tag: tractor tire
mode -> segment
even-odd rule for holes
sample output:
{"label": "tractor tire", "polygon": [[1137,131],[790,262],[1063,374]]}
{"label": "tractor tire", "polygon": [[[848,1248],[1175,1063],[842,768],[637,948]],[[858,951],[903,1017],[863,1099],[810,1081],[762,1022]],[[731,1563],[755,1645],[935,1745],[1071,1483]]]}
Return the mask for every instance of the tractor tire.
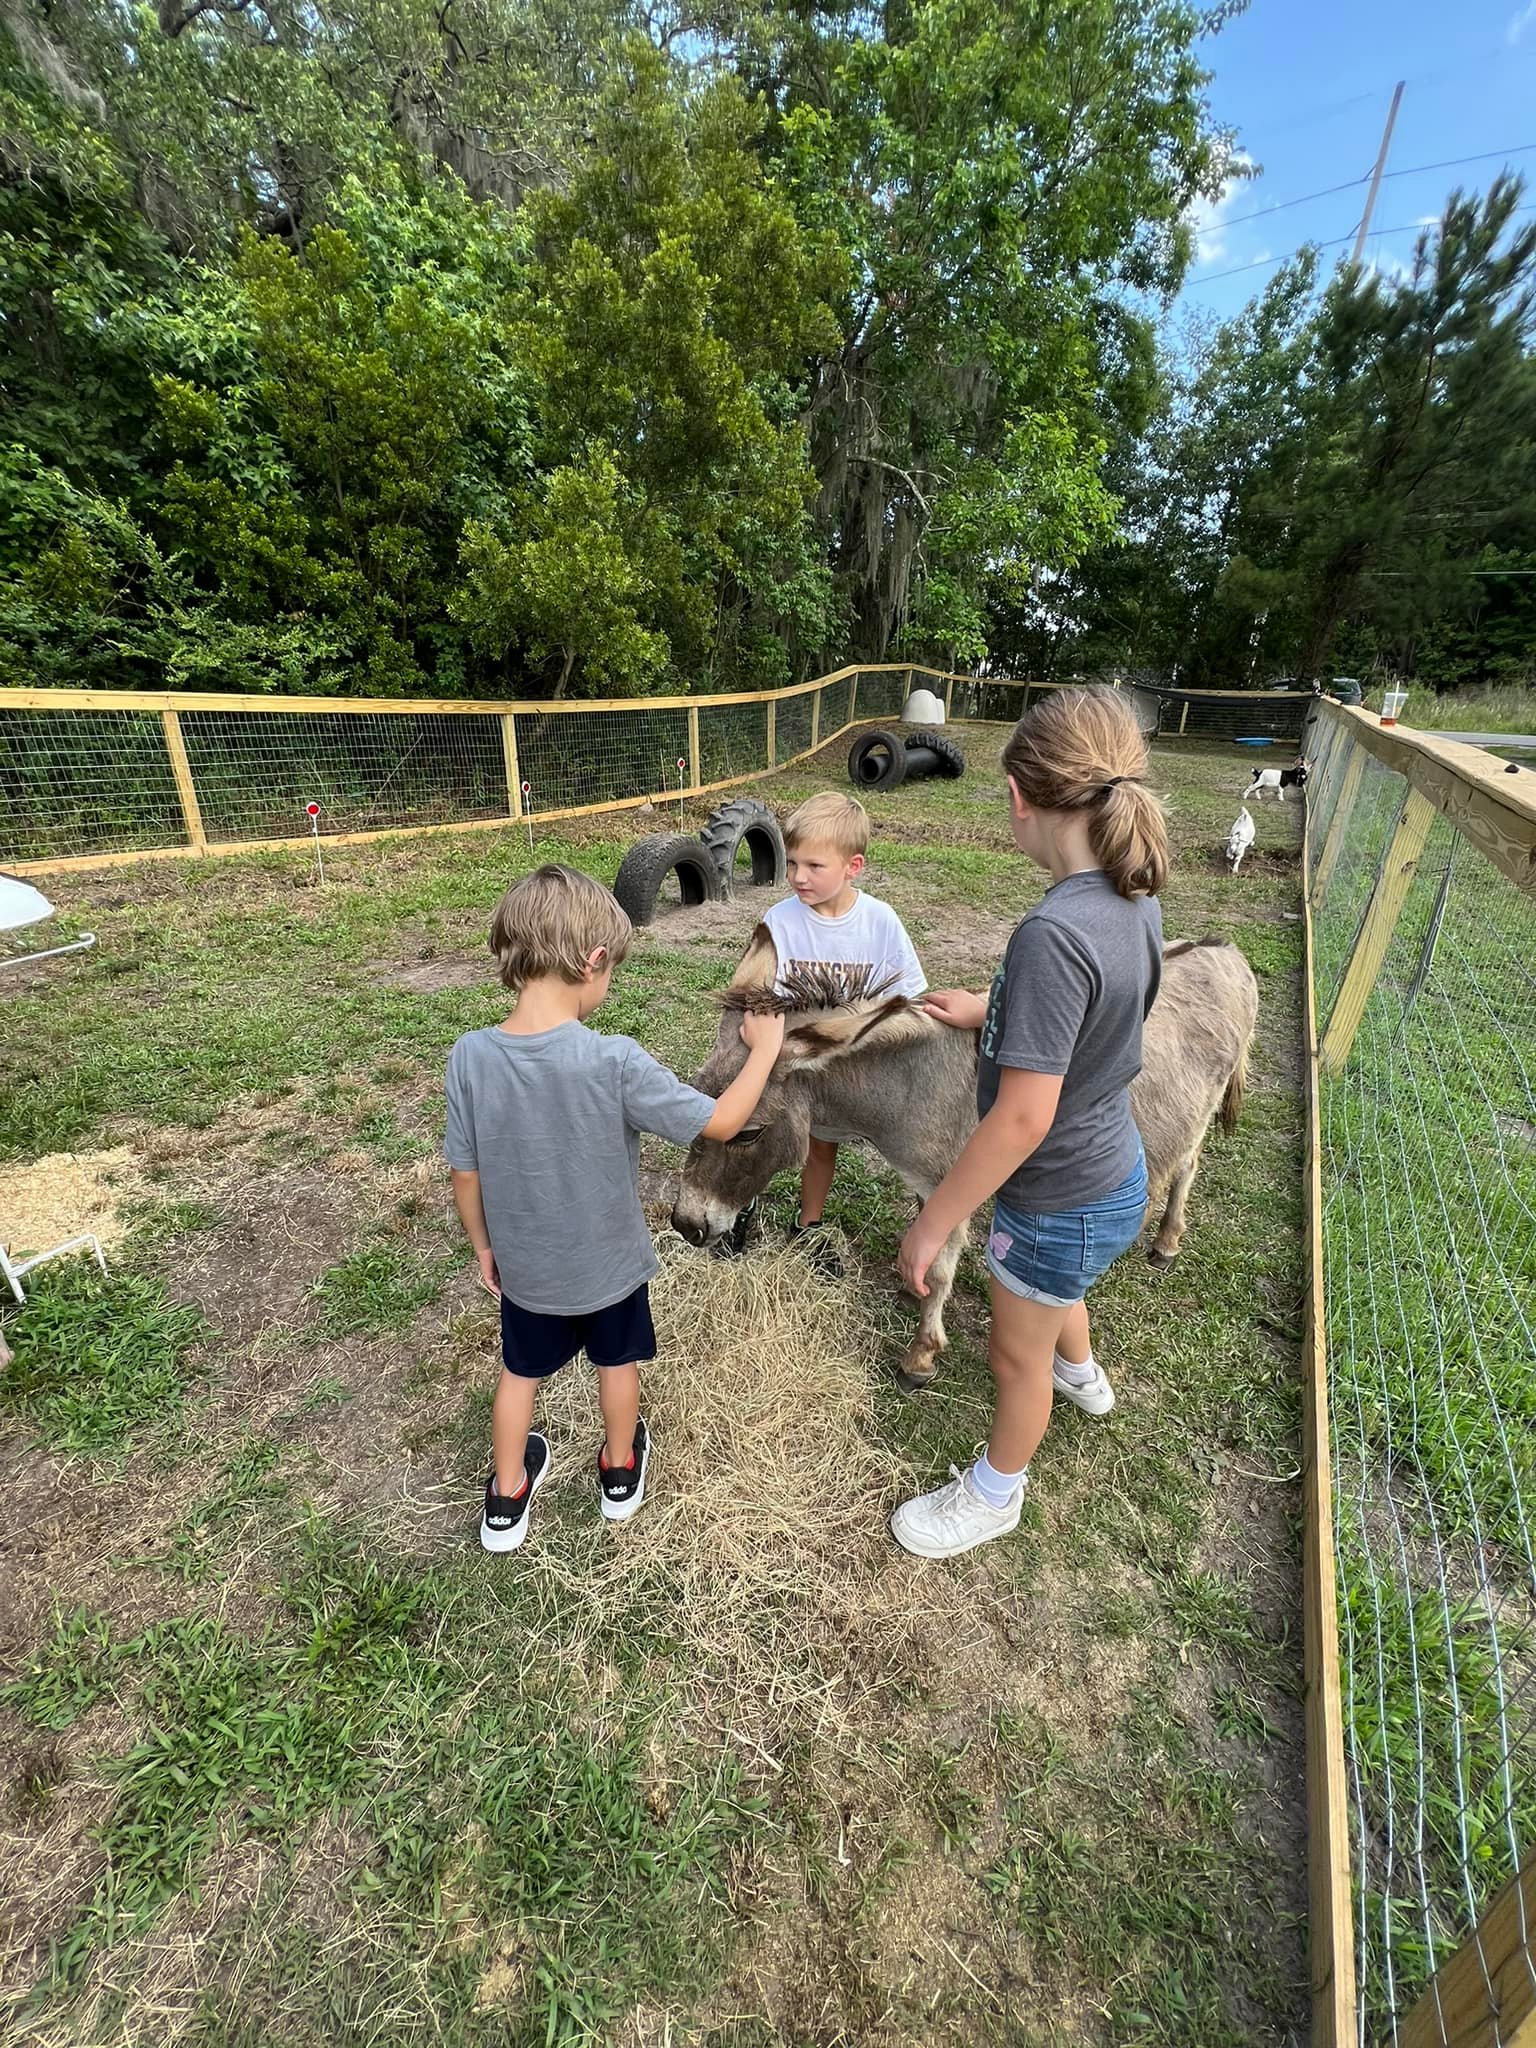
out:
{"label": "tractor tire", "polygon": [[906,746],[901,735],[885,729],[876,729],[860,736],[851,748],[848,764],[849,779],[860,788],[875,790],[892,790],[904,780],[907,768]]}
{"label": "tractor tire", "polygon": [[726,891],[714,860],[699,839],[687,835],[658,833],[636,840],[623,859],[614,884],[614,895],[634,926],[647,926],[653,918],[661,885],[669,873],[677,872],[684,907],[725,900]]}
{"label": "tractor tire", "polygon": [[786,877],[786,853],[781,829],[772,811],[757,798],[741,797],[724,802],[710,817],[698,836],[715,862],[726,896],[730,895],[735,879],[737,855],[744,841],[751,857],[751,881],[753,886],[782,886]]}
{"label": "tractor tire", "polygon": [[945,779],[960,779],[966,771],[965,756],[957,743],[939,734],[929,732],[908,734],[905,745],[910,752],[920,749],[929,751],[936,756],[938,765],[936,772]]}

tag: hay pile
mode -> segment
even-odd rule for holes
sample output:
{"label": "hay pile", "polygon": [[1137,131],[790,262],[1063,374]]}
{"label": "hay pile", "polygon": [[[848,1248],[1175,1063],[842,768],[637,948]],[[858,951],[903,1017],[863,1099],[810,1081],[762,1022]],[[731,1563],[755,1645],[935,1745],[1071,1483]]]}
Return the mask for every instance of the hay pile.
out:
{"label": "hay pile", "polygon": [[14,1259],[26,1258],[82,1234],[94,1234],[108,1251],[122,1239],[128,1226],[122,1211],[143,1191],[142,1177],[132,1150],[124,1146],[111,1151],[51,1154],[30,1164],[0,1168],[0,1242]]}
{"label": "hay pile", "polygon": [[[920,1478],[882,1439],[875,1404],[895,1397],[879,1358],[889,1298],[821,1278],[798,1251],[776,1248],[731,1261],[708,1258],[671,1240],[662,1245],[663,1270],[651,1289],[660,1352],[644,1373],[642,1405],[654,1435],[646,1505],[632,1523],[600,1531],[579,1566],[562,1568],[549,1545],[529,1549],[583,1607],[590,1627],[619,1624],[625,1605],[665,1598],[665,1632],[704,1672],[746,1681],[759,1706],[786,1707],[833,1682],[846,1686],[845,1709],[869,1676],[894,1677],[941,1608],[946,1632],[954,1626],[955,1589],[949,1579],[917,1570],[888,1536],[888,1514]],[[600,1433],[594,1373],[568,1370],[554,1379],[542,1417],[569,1475],[564,1446],[595,1443]]]}

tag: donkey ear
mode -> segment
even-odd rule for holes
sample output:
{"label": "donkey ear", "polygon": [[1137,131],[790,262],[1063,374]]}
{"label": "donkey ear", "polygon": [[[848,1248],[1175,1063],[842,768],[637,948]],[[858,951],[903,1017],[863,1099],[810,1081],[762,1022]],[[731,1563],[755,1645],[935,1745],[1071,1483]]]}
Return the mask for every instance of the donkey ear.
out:
{"label": "donkey ear", "polygon": [[766,923],[759,922],[755,928],[746,950],[732,977],[730,987],[734,989],[771,989],[778,975],[778,959],[775,943]]}
{"label": "donkey ear", "polygon": [[778,1066],[781,1071],[821,1068],[854,1051],[882,1051],[924,1039],[945,1028],[903,997],[892,997],[869,1009],[823,1015],[787,1031]]}

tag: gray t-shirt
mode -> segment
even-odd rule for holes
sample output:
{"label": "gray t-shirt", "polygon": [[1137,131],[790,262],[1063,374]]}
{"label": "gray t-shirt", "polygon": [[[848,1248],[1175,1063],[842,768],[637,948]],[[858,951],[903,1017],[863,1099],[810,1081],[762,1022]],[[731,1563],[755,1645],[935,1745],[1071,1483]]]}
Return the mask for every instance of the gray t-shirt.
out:
{"label": "gray t-shirt", "polygon": [[589,1314],[623,1299],[660,1270],[638,1195],[639,1132],[648,1131],[685,1147],[697,1138],[717,1106],[714,1099],[685,1084],[629,1037],[603,1035],[574,1020],[541,1033],[517,1036],[494,1026],[470,1032],[456,1041],[447,1063],[445,1155],[453,1169],[479,1172],[486,1222],[504,1293],[518,1306],[539,1314]]}
{"label": "gray t-shirt", "polygon": [[1064,1077],[1057,1113],[1045,1140],[998,1192],[1002,1201],[1024,1213],[1050,1214],[1084,1206],[1115,1190],[1133,1171],[1139,1144],[1126,1090],[1141,1068],[1143,1024],[1161,985],[1162,919],[1155,897],[1123,898],[1102,870],[1071,875],[1052,887],[1016,928],[992,986],[980,1043],[977,1091],[978,1115],[985,1115],[996,1101],[1003,1066]]}

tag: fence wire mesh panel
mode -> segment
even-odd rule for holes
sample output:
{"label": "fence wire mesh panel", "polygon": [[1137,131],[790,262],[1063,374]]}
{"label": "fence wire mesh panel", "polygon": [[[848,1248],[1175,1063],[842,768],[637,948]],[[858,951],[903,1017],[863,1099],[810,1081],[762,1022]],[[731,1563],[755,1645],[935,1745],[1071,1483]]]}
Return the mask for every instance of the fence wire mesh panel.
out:
{"label": "fence wire mesh panel", "polygon": [[910,670],[878,670],[862,669],[858,677],[857,715],[860,723],[875,720],[899,721],[913,680],[922,681],[926,679]]}
{"label": "fence wire mesh panel", "polygon": [[701,781],[706,785],[755,774],[767,765],[767,705],[761,702],[703,705],[699,712]]}
{"label": "fence wire mesh panel", "polygon": [[800,695],[779,700],[776,709],[776,762],[783,763],[808,750],[812,742],[813,710],[816,692],[807,691]]}
{"label": "fence wire mesh panel", "polygon": [[500,721],[494,716],[398,714],[250,714],[220,711],[180,713],[181,731],[207,837],[214,842],[281,838],[306,830],[306,803],[319,802],[321,833],[357,832],[506,817],[508,800]]}
{"label": "fence wire mesh panel", "polygon": [[[1308,832],[1314,879],[1329,831],[1339,840],[1315,907],[1316,990],[1323,1052],[1319,1106],[1341,1672],[1355,1900],[1360,2043],[1506,2041],[1511,1982],[1536,1999],[1536,1938],[1518,1886],[1510,1913],[1488,1911],[1536,1846],[1536,900],[1507,880],[1441,815],[1415,832],[1405,778],[1372,756],[1357,774],[1337,753],[1324,776],[1347,794],[1332,825]],[[1357,946],[1374,971],[1361,1009],[1348,962]],[[1382,891],[1394,905],[1389,937],[1383,937]],[[1356,760],[1362,750],[1346,733],[1335,747]]]}
{"label": "fence wire mesh panel", "polygon": [[825,740],[840,732],[850,721],[853,700],[854,678],[849,677],[823,686],[820,693],[822,705],[819,726],[820,737]]}
{"label": "fence wire mesh panel", "polygon": [[185,845],[187,835],[160,717],[152,713],[7,710],[0,714],[0,859],[24,861]]}
{"label": "fence wire mesh panel", "polygon": [[687,709],[638,706],[634,709],[516,714],[515,727],[521,779],[528,784],[527,806],[534,815],[676,791],[681,776],[691,781]]}

